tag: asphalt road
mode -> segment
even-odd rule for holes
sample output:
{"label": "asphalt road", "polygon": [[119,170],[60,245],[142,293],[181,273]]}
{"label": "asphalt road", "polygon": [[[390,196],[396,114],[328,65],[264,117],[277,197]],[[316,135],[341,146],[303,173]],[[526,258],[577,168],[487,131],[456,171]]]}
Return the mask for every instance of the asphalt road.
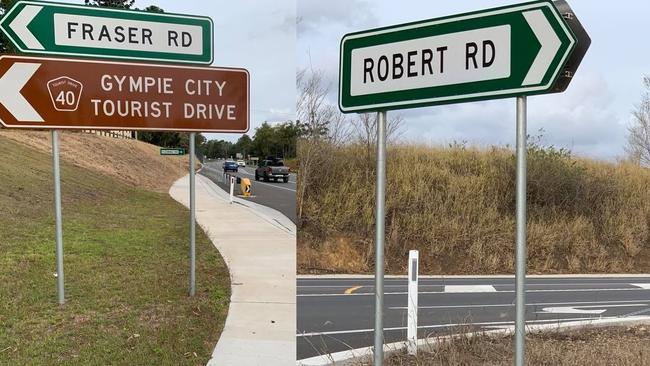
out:
{"label": "asphalt road", "polygon": [[[298,359],[374,345],[374,280],[370,278],[331,278],[323,277],[316,279],[298,279],[297,318],[297,331]],[[598,318],[621,317],[636,315],[650,315],[650,277],[638,278],[579,278],[555,278],[528,278],[527,283],[527,324],[553,323]],[[496,278],[462,279],[457,278],[435,279],[419,278],[419,339],[428,335],[457,333],[472,330],[491,330],[514,324],[515,311],[514,304],[514,278]],[[407,293],[406,278],[387,279],[385,281],[385,343],[402,341],[406,339],[406,319]]]}
{"label": "asphalt road", "polygon": [[[281,212],[293,222],[296,223],[296,174],[290,174],[290,180],[288,183],[255,181],[254,177],[255,167],[240,168],[238,173],[229,172],[231,175],[250,179],[252,186],[252,197],[248,198],[243,197],[239,197],[274,209]],[[222,183],[223,168],[222,167],[223,161],[215,161],[206,163],[200,173],[207,177],[228,193],[230,189],[229,185]],[[235,194],[239,194],[239,186],[235,185]]]}

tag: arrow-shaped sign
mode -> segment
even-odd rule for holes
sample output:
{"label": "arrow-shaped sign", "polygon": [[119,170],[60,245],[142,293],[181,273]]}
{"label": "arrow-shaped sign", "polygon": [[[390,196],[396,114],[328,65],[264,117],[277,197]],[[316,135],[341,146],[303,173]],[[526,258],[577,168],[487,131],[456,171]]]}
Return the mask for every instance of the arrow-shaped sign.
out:
{"label": "arrow-shaped sign", "polygon": [[7,12],[0,22],[0,29],[20,51],[27,53],[126,59],[132,59],[211,64],[213,56],[213,28],[212,21],[205,17],[115,9],[37,1],[17,1]]}
{"label": "arrow-shaped sign", "polygon": [[243,69],[114,62],[90,60],[11,56],[0,56],[0,125],[10,128],[65,129],[88,129],[223,132],[246,132],[249,127],[249,73]]}
{"label": "arrow-shaped sign", "polygon": [[545,93],[550,91],[579,40],[564,20],[552,1],[544,0],[477,12],[360,32],[346,35],[341,42],[339,105],[343,112],[356,112],[404,108]]}

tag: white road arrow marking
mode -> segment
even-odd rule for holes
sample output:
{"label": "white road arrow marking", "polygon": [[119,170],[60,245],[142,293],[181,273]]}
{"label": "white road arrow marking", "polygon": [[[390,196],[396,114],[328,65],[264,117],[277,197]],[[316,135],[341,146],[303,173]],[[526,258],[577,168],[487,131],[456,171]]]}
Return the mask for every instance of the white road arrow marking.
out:
{"label": "white road arrow marking", "polygon": [[489,285],[445,285],[444,288],[444,292],[449,293],[479,293],[492,292],[496,292],[496,290],[493,286]]}
{"label": "white road arrow marking", "polygon": [[31,78],[41,65],[37,63],[14,63],[10,68],[0,79],[0,103],[20,122],[44,122],[43,119],[33,107],[24,97],[21,92],[25,85]]}
{"label": "white road arrow marking", "polygon": [[25,44],[28,49],[37,50],[42,50],[44,49],[43,45],[39,42],[33,34],[27,27],[43,8],[42,6],[27,5],[23,9],[10,24],[9,26],[15,33],[21,41]]}
{"label": "white road arrow marking", "polygon": [[591,306],[567,307],[547,307],[536,313],[544,313],[567,314],[601,314],[607,311],[607,309],[601,309],[604,307],[608,308],[615,307],[633,307],[648,306],[648,304],[622,304],[618,305],[597,306],[599,305]]}
{"label": "white road arrow marking", "polygon": [[551,64],[561,46],[561,41],[544,14],[541,10],[535,10],[524,12],[523,15],[542,46],[534,61],[529,71],[521,86],[533,85],[541,83]]}

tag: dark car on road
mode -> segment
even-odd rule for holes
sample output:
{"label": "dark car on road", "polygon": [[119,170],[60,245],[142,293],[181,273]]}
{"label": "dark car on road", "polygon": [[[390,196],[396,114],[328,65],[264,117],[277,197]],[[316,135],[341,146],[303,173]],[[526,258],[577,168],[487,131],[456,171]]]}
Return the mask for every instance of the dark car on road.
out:
{"label": "dark car on road", "polygon": [[267,182],[272,179],[277,182],[281,178],[285,184],[289,182],[289,168],[285,166],[281,159],[268,159],[266,160],[261,160],[258,166],[255,171],[255,180],[258,181],[262,179]]}
{"label": "dark car on road", "polygon": [[223,169],[224,173],[229,171],[238,172],[239,165],[234,161],[225,161],[223,164]]}

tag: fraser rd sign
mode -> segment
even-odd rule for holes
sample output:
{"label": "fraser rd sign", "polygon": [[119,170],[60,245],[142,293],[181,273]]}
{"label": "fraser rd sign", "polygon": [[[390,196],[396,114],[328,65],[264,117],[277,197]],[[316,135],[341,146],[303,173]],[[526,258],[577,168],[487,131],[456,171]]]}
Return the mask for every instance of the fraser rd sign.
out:
{"label": "fraser rd sign", "polygon": [[237,69],[127,63],[65,59],[57,59],[11,56],[0,56],[0,125],[13,128],[52,129],[88,129],[181,131],[196,132],[247,132],[249,127],[249,73],[243,69]]}
{"label": "fraser rd sign", "polygon": [[460,15],[348,34],[341,41],[340,64],[339,107],[344,112],[357,112],[404,108],[546,93],[551,90],[578,41],[573,32],[565,22],[551,0],[543,0]]}
{"label": "fraser rd sign", "polygon": [[211,19],[204,17],[114,9],[87,6],[36,1],[18,1],[7,12],[0,22],[0,28],[20,52],[40,54],[162,61],[201,64],[211,64],[213,59],[213,25]]}

